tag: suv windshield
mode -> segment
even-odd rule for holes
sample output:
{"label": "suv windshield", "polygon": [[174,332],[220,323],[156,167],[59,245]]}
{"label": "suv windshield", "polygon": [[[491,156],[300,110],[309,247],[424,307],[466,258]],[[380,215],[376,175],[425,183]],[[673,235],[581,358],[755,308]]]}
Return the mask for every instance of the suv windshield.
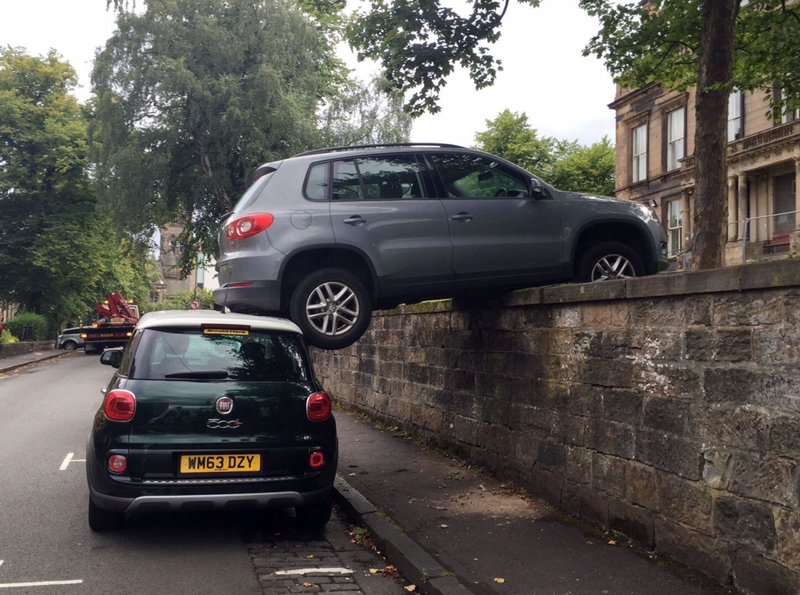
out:
{"label": "suv windshield", "polygon": [[246,381],[303,382],[309,380],[308,367],[305,361],[300,337],[291,333],[251,330],[226,333],[217,329],[196,329],[177,328],[173,329],[145,329],[136,344],[130,371],[130,378],[156,380],[184,379],[215,380],[228,378]]}

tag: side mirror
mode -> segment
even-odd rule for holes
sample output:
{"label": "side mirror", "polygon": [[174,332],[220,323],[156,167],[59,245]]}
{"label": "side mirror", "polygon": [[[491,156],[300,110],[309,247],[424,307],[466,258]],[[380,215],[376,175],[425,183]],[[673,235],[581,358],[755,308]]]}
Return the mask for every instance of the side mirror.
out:
{"label": "side mirror", "polygon": [[536,178],[531,178],[531,196],[538,199],[546,198],[548,195],[546,190],[544,186],[541,181]]}
{"label": "side mirror", "polygon": [[111,366],[115,368],[119,368],[121,362],[122,356],[122,350],[118,348],[116,349],[110,349],[103,352],[100,358],[101,365],[102,364]]}

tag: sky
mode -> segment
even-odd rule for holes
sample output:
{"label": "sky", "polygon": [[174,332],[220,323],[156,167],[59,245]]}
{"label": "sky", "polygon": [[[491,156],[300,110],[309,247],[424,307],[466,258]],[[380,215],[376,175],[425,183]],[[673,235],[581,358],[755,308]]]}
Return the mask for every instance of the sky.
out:
{"label": "sky", "polygon": [[[457,69],[440,96],[441,113],[419,117],[414,124],[410,140],[417,142],[437,142],[471,146],[475,144],[475,134],[486,129],[486,121],[493,119],[505,109],[527,114],[529,123],[542,135],[591,144],[607,135],[614,142],[614,112],[607,107],[614,99],[615,87],[601,61],[581,55],[582,50],[599,27],[596,21],[579,9],[577,0],[544,0],[538,9],[512,1],[504,20],[501,38],[490,51],[504,63],[493,87],[476,91],[465,71]],[[0,46],[24,47],[32,55],[44,55],[52,47],[77,70],[81,87],[75,92],[80,100],[90,97],[90,71],[96,48],[101,47],[114,30],[114,15],[105,10],[106,0],[0,0]],[[376,66],[359,64],[346,48],[342,48],[341,55],[360,78],[367,79]]]}

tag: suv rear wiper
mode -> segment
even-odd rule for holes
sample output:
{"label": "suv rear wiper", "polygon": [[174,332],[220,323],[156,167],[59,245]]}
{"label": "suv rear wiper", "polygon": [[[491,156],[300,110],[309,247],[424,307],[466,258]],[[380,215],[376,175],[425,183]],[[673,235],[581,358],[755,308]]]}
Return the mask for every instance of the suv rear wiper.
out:
{"label": "suv rear wiper", "polygon": [[194,371],[174,373],[164,375],[164,378],[199,379],[224,379],[228,377],[227,371]]}

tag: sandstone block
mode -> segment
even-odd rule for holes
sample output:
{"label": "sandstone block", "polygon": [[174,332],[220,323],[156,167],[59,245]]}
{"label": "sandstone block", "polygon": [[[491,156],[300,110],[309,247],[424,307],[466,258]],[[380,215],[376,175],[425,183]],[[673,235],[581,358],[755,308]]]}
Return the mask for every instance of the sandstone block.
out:
{"label": "sandstone block", "polygon": [[608,525],[611,529],[619,531],[648,548],[652,548],[654,544],[654,518],[652,512],[623,500],[616,498],[608,498]]}
{"label": "sandstone block", "polygon": [[756,552],[751,552],[742,547],[737,553],[733,567],[734,584],[741,592],[775,595],[796,595],[800,590],[800,581],[798,575],[775,561],[768,559]]}
{"label": "sandstone block", "polygon": [[679,435],[685,434],[687,420],[689,415],[689,404],[684,401],[654,397],[649,397],[645,400],[644,409],[643,422],[645,426]]}
{"label": "sandstone block", "polygon": [[723,584],[729,584],[732,569],[734,548],[722,541],[686,528],[666,519],[657,517],[654,522],[655,536],[655,549],[660,552],[679,562],[692,567]]}
{"label": "sandstone block", "polygon": [[660,474],[650,467],[633,461],[628,461],[626,466],[625,481],[625,498],[635,504],[654,511],[660,511],[662,506],[661,498]]}
{"label": "sandstone block", "polygon": [[637,435],[635,453],[635,459],[641,462],[652,466],[672,474],[694,480],[700,479],[703,459],[701,447],[694,442],[657,431],[642,428]]}
{"label": "sandstone block", "polygon": [[625,490],[625,477],[626,461],[617,457],[594,453],[592,460],[592,488],[601,490],[618,497],[623,497]]}
{"label": "sandstone block", "polygon": [[619,456],[628,459],[634,458],[635,449],[634,428],[630,425],[602,419],[591,419],[587,429],[586,442],[587,446],[602,453]]}
{"label": "sandstone block", "polygon": [[717,537],[732,541],[738,544],[749,546],[760,552],[772,553],[775,548],[777,539],[772,509],[766,504],[739,498],[727,497],[718,497],[715,502],[714,521],[714,529]]}
{"label": "sandstone block", "polygon": [[661,473],[660,478],[662,512],[664,517],[689,526],[705,534],[712,534],[712,520],[713,500],[709,490],[703,484],[689,481],[673,475]]}

